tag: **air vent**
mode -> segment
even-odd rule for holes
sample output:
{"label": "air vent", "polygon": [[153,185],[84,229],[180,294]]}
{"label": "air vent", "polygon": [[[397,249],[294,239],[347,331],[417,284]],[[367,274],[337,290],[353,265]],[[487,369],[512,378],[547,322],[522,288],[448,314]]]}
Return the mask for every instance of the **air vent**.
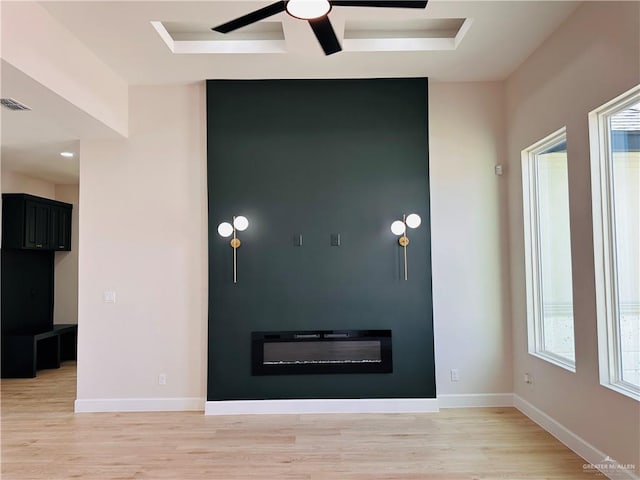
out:
{"label": "air vent", "polygon": [[13,99],[9,98],[1,98],[0,100],[0,104],[5,107],[11,110],[17,111],[21,111],[26,110],[30,112],[31,108]]}

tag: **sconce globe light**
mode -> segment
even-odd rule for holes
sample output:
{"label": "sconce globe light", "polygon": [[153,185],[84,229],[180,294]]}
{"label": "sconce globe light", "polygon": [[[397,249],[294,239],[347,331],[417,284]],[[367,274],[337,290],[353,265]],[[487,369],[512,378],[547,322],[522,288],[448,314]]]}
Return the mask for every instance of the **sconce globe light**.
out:
{"label": "sconce globe light", "polygon": [[247,230],[249,223],[247,218],[243,216],[233,216],[232,223],[226,222],[219,223],[218,232],[220,236],[226,238],[232,235],[233,237],[229,243],[233,250],[233,283],[237,284],[237,249],[241,246],[241,242],[239,238],[237,238],[237,232]]}
{"label": "sconce globe light", "polygon": [[218,227],[218,231],[219,235],[225,238],[228,237],[233,234],[234,227],[233,229],[233,227],[230,223],[226,222],[221,222]]}
{"label": "sconce globe light", "polygon": [[407,226],[414,229],[420,226],[421,222],[421,217],[417,214],[413,213],[408,215],[403,215],[402,220],[397,220],[391,223],[391,231],[396,235],[401,236],[398,240],[399,245],[403,248],[404,266],[404,279],[408,281],[407,248],[410,242],[406,232],[406,228]]}
{"label": "sconce globe light", "polygon": [[248,227],[249,223],[247,218],[243,216],[238,216],[234,218],[233,222],[233,226],[236,230],[241,231],[245,231]]}
{"label": "sconce globe light", "polygon": [[414,229],[420,226],[421,222],[421,218],[418,214],[412,213],[413,214],[409,214],[406,218],[406,225],[411,228]]}
{"label": "sconce globe light", "polygon": [[391,229],[392,233],[396,235],[400,235],[404,234],[406,230],[406,226],[404,222],[399,220],[395,220],[391,225]]}

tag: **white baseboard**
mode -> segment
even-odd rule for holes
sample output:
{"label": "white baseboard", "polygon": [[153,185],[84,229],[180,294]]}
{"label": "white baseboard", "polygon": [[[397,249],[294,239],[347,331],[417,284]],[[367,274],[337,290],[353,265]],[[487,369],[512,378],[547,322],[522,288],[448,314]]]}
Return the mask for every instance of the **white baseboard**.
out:
{"label": "white baseboard", "polygon": [[512,393],[494,393],[490,394],[448,394],[438,395],[438,402],[439,408],[459,408],[482,407],[513,407],[514,403]]}
{"label": "white baseboard", "polygon": [[205,415],[230,415],[253,414],[310,414],[333,413],[425,413],[438,411],[438,401],[434,398],[399,398],[395,399],[297,399],[275,400],[249,400],[227,401],[207,401],[205,405]]}
{"label": "white baseboard", "polygon": [[79,399],[75,401],[75,413],[119,412],[151,412],[174,411],[202,411],[205,402],[204,398],[192,397],[186,397],[184,398],[140,398],[118,399]]}
{"label": "white baseboard", "polygon": [[608,478],[612,480],[640,480],[640,478],[629,468],[620,464],[575,434],[551,417],[519,396],[515,394],[513,396],[513,405],[524,414],[585,460],[585,471],[595,473],[597,469]]}

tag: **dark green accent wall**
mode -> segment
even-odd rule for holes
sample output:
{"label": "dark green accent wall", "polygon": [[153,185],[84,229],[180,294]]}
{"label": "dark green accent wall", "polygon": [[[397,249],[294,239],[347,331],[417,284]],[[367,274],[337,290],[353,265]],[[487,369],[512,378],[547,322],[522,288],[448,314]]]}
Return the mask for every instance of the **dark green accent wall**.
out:
{"label": "dark green accent wall", "polygon": [[[209,232],[209,327],[208,400],[310,398],[378,398],[435,397],[431,280],[426,79],[361,79],[353,80],[323,80],[207,81]],[[391,329],[393,337],[393,374],[368,374],[251,376],[250,335],[253,330]],[[411,211],[422,215],[423,225],[409,232],[409,281],[402,279],[402,252],[389,228],[392,221]],[[247,215],[251,226],[239,234],[242,244],[238,251],[238,285],[232,284],[232,251],[228,240],[218,236],[217,225],[233,215]],[[331,246],[331,234],[341,233],[341,247]],[[294,246],[294,235],[303,234],[303,246]]]}

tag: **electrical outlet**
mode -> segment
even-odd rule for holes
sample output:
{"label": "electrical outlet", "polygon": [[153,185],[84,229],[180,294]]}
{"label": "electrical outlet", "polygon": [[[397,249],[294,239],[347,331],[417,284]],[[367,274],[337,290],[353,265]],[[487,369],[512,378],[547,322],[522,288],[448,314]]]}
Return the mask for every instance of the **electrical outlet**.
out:
{"label": "electrical outlet", "polygon": [[167,375],[163,373],[158,375],[158,384],[161,385],[166,385],[167,383]]}
{"label": "electrical outlet", "polygon": [[528,384],[533,384],[533,377],[531,374],[527,373],[525,373],[524,376],[524,382]]}
{"label": "electrical outlet", "polygon": [[460,380],[459,371],[458,369],[451,369],[450,373],[452,382],[457,382]]}

